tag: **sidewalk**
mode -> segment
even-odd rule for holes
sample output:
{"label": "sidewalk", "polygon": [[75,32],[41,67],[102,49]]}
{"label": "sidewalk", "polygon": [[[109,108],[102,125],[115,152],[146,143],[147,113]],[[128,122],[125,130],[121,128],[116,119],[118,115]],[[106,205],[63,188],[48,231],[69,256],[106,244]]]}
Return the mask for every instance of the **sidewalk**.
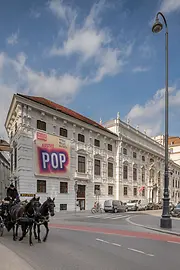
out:
{"label": "sidewalk", "polygon": [[160,221],[161,213],[160,210],[158,215],[158,212],[154,213],[151,214],[146,212],[142,215],[139,215],[133,216],[127,220],[127,221],[133,225],[156,231],[163,233],[179,236],[180,236],[180,219],[173,219],[172,217],[172,229],[162,229],[160,226]]}
{"label": "sidewalk", "polygon": [[27,263],[17,255],[9,249],[3,245],[1,243],[0,245],[0,269],[3,270],[33,270],[33,268]]}

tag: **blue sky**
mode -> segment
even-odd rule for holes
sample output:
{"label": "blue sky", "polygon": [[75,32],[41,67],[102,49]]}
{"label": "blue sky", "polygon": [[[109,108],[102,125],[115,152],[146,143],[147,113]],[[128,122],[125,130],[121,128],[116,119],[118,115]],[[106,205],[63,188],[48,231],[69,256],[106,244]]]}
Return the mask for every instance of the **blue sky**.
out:
{"label": "blue sky", "polygon": [[97,121],[101,118],[103,122],[116,117],[118,110],[123,121],[130,120],[131,125],[135,126],[139,125],[140,131],[146,129],[149,135],[155,135],[163,133],[164,111],[164,65],[165,61],[164,38],[165,31],[155,35],[151,33],[151,26],[157,11],[162,11],[165,15],[168,22],[169,32],[169,77],[170,109],[170,135],[179,135],[180,129],[179,124],[180,92],[179,73],[180,11],[180,0],[102,0],[98,1],[92,0],[53,0],[49,1],[41,0],[26,1],[22,0],[7,0],[1,2],[0,17],[0,89],[1,93],[0,106],[0,112],[2,116],[0,120],[0,134],[4,135],[4,121],[13,93],[18,92],[46,97],[77,111]]}

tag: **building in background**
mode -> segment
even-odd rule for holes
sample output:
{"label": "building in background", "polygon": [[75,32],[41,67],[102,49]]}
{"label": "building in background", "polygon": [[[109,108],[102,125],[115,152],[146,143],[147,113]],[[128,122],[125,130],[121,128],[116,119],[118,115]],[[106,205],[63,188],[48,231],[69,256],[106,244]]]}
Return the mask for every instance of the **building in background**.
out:
{"label": "building in background", "polygon": [[11,153],[11,176],[22,197],[27,198],[37,194],[43,202],[48,196],[55,197],[56,211],[63,210],[73,210],[75,203],[75,194],[74,185],[76,179],[78,186],[77,199],[82,209],[90,209],[93,205],[96,199],[96,194],[100,195],[101,202],[109,198],[113,198],[118,196],[116,177],[117,140],[118,136],[109,130],[89,119],[62,106],[58,105],[43,98],[23,96],[16,94],[13,98],[7,117],[5,126],[10,140],[10,144],[13,149]]}
{"label": "building in background", "polygon": [[[35,193],[44,201],[48,196],[55,197],[56,211],[65,210],[73,210],[75,206],[75,183],[77,183],[77,199],[81,209],[91,209],[97,197],[102,205],[106,199],[118,199],[124,201],[131,199],[139,199],[143,198],[150,202],[160,202],[163,195],[164,169],[164,146],[155,141],[155,140],[140,132],[138,126],[136,129],[120,120],[120,116],[118,112],[116,119],[107,122],[103,125],[95,122],[73,111],[41,97],[34,97],[18,94],[13,96],[12,102],[10,106],[5,125],[10,140],[11,154],[11,178],[14,182],[23,198],[32,197]],[[176,189],[176,179],[179,183],[180,166],[171,160],[170,191],[172,201],[176,199],[180,196],[178,183]]]}
{"label": "building in background", "polygon": [[10,178],[10,163],[6,154],[5,153],[0,151],[0,200],[4,199],[6,196],[6,187],[8,187]]}

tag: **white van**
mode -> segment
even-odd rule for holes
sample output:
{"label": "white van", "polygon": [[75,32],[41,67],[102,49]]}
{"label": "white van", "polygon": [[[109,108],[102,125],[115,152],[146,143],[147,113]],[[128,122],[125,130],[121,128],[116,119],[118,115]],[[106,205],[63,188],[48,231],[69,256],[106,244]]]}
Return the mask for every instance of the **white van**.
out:
{"label": "white van", "polygon": [[138,211],[142,210],[146,210],[148,202],[148,200],[146,199],[141,199],[139,200],[131,200],[127,202],[127,205],[128,211],[135,211],[139,210]]}

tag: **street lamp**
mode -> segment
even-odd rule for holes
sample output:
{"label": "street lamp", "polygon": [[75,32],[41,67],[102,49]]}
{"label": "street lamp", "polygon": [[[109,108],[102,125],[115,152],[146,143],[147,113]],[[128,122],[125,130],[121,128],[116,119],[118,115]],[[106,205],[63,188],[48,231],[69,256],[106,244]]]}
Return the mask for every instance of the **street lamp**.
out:
{"label": "street lamp", "polygon": [[160,227],[165,228],[172,228],[172,221],[170,217],[169,206],[169,188],[168,190],[169,182],[169,175],[168,162],[169,156],[168,158],[169,153],[168,148],[168,29],[167,22],[164,16],[161,12],[157,12],[156,19],[154,24],[152,28],[152,32],[154,33],[158,33],[163,29],[163,25],[159,20],[159,16],[161,16],[164,22],[166,28],[165,39],[165,86],[166,84],[165,91],[165,164],[164,183],[163,203],[163,207],[162,216],[160,222]]}
{"label": "street lamp", "polygon": [[76,216],[77,204],[77,199],[78,185],[77,181],[76,179],[74,184],[75,198],[75,214]]}

